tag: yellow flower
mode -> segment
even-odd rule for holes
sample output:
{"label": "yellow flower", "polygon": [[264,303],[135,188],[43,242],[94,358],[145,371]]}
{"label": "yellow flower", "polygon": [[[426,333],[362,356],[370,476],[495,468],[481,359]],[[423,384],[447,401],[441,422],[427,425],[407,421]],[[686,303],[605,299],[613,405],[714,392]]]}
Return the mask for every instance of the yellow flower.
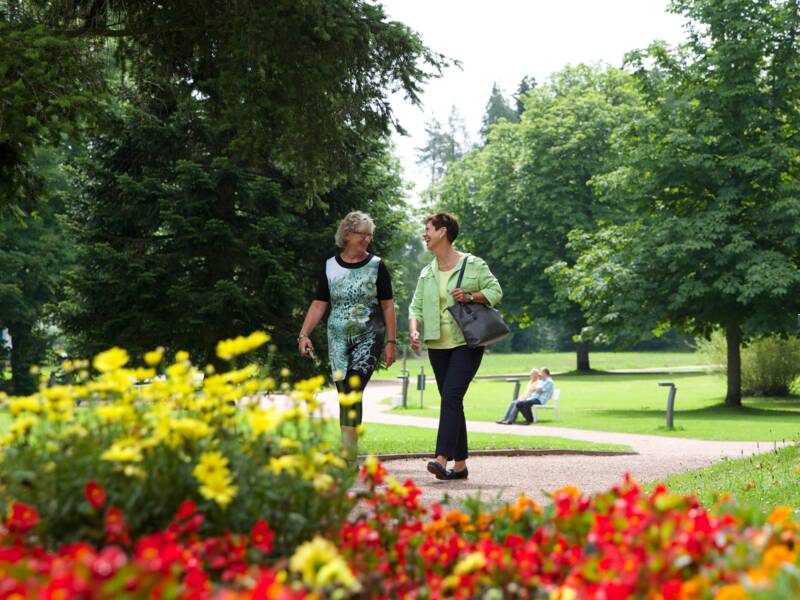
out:
{"label": "yellow flower", "polygon": [[147,365],[154,367],[162,361],[165,349],[162,347],[160,347],[155,350],[145,353],[144,358]]}
{"label": "yellow flower", "polygon": [[331,475],[324,473],[319,473],[314,476],[313,483],[314,488],[319,492],[324,492],[328,490],[333,485],[334,481],[333,477]]}
{"label": "yellow flower", "polygon": [[96,355],[93,361],[93,365],[98,371],[105,372],[111,371],[122,367],[128,362],[129,358],[127,351],[117,347],[115,347]]}
{"label": "yellow flower", "polygon": [[140,445],[129,438],[120,440],[113,443],[112,446],[101,455],[101,459],[112,462],[139,462],[143,458]]}
{"label": "yellow flower", "polygon": [[462,559],[459,562],[455,567],[453,573],[460,576],[468,574],[481,569],[487,564],[486,558],[482,552],[472,552]]}
{"label": "yellow flower", "polygon": [[280,370],[280,374],[282,378],[286,378],[289,377],[290,373],[291,373],[289,369],[285,367]]}
{"label": "yellow flower", "polygon": [[175,358],[176,362],[182,363],[188,361],[190,357],[189,353],[187,351],[181,350],[176,353]]}
{"label": "yellow flower", "polygon": [[361,392],[354,391],[347,394],[339,393],[339,403],[343,406],[351,406],[362,400],[362,396]]}
{"label": "yellow flower", "polygon": [[134,420],[135,416],[135,411],[130,405],[124,404],[110,404],[96,407],[95,414],[103,421],[107,423],[120,422],[126,422]]}
{"label": "yellow flower", "polygon": [[289,565],[290,570],[301,575],[304,583],[314,589],[329,585],[338,585],[353,591],[359,590],[359,585],[343,558],[339,554],[334,544],[329,541],[317,536],[312,540],[303,544],[297,548],[290,560]]}
{"label": "yellow flower", "polygon": [[272,457],[270,460],[270,464],[268,468],[276,475],[280,475],[284,470],[294,475],[300,467],[302,463],[299,456],[295,455],[284,455],[278,458]]}
{"label": "yellow flower", "polygon": [[38,422],[38,418],[31,416],[24,416],[16,419],[10,427],[10,434],[16,438],[22,437],[27,434],[34,425]]}
{"label": "yellow flower", "polygon": [[184,418],[182,419],[172,420],[171,423],[172,428],[179,434],[185,438],[199,439],[210,436],[212,432],[210,427],[205,423],[197,419],[189,418]]}
{"label": "yellow flower", "polygon": [[270,336],[262,331],[257,331],[246,337],[240,336],[233,339],[221,340],[217,345],[216,351],[218,356],[224,360],[230,360],[237,356],[241,355],[256,349],[270,340]]}
{"label": "yellow flower", "polygon": [[201,494],[206,498],[215,501],[224,509],[234,498],[238,490],[237,486],[231,484],[228,478],[217,477],[206,480],[199,490]]}
{"label": "yellow flower", "polygon": [[216,477],[221,473],[226,476],[229,472],[227,466],[228,460],[219,450],[202,454],[199,462],[193,471],[193,473],[197,479],[203,482]]}
{"label": "yellow flower", "polygon": [[15,416],[22,412],[39,413],[42,411],[42,406],[39,400],[36,396],[28,396],[26,397],[20,397],[12,399],[8,402],[8,404],[11,414]]}
{"label": "yellow flower", "polygon": [[549,600],[575,600],[577,597],[577,593],[574,588],[567,586],[563,586],[555,590],[550,593]]}
{"label": "yellow flower", "polygon": [[256,408],[248,415],[249,423],[254,435],[258,436],[264,433],[270,432],[279,426],[283,420],[278,410],[271,407],[266,409]]}

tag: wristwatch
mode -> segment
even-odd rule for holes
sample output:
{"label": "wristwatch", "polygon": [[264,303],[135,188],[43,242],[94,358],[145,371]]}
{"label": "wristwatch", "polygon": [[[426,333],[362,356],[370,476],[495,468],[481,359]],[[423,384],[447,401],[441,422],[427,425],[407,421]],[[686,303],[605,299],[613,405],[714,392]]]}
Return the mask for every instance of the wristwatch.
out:
{"label": "wristwatch", "polygon": [[298,344],[301,340],[305,338],[309,338],[309,336],[303,333],[300,333],[297,338],[297,340]]}
{"label": "wristwatch", "polygon": [[466,292],[466,296],[467,296],[469,302],[474,302],[474,294],[471,292]]}

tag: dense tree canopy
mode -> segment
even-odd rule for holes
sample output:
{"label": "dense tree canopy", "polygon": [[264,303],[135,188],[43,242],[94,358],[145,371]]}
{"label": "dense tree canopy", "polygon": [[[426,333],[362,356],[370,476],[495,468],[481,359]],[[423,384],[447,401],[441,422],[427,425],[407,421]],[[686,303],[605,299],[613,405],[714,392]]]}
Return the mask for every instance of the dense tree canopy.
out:
{"label": "dense tree canopy", "polygon": [[[487,260],[504,286],[503,310],[513,319],[524,325],[544,316],[554,316],[568,323],[574,335],[580,334],[585,322],[578,305],[564,298],[557,298],[545,269],[556,261],[573,259],[566,246],[568,233],[574,228],[593,229],[605,220],[614,219],[618,209],[613,205],[599,200],[588,183],[594,177],[615,165],[609,139],[636,112],[637,96],[629,76],[616,69],[582,66],[567,68],[553,75],[547,83],[530,91],[525,102],[526,108],[518,124],[502,120],[492,128],[486,146],[473,151],[460,163],[454,166],[435,191],[443,205],[459,214],[464,222],[464,242]],[[586,345],[579,343],[579,369],[589,369]]]}
{"label": "dense tree canopy", "polygon": [[576,269],[562,269],[563,283],[572,299],[580,301],[601,331],[624,332],[670,323],[704,335],[716,326],[725,329],[728,345],[728,405],[741,404],[739,348],[748,335],[789,329],[800,306],[800,188],[798,184],[800,108],[797,103],[800,86],[800,57],[797,34],[800,29],[800,12],[795,1],[737,0],[721,3],[708,0],[673,1],[672,8],[687,15],[692,25],[690,43],[673,53],[659,43],[629,58],[649,110],[631,124],[621,141],[622,167],[598,180],[596,188],[607,201],[624,203],[635,209],[632,221],[624,227],[606,230],[595,236],[575,235],[573,247],[581,256]]}

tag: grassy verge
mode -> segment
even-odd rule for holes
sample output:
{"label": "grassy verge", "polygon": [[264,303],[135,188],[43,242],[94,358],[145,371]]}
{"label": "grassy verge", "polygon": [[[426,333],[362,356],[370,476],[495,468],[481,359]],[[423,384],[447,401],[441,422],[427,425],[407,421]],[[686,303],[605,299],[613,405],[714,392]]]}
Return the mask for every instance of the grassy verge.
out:
{"label": "grassy verge", "polygon": [[[411,453],[432,452],[435,445],[436,429],[368,423],[365,426],[365,432],[359,443],[359,454]],[[471,450],[504,449],[549,449],[572,450],[602,450],[625,451],[631,450],[628,446],[613,444],[599,444],[553,437],[542,437],[507,434],[469,433],[469,446]]]}
{"label": "grassy verge", "polygon": [[[618,369],[671,367],[704,364],[705,356],[692,352],[596,352],[590,354],[591,368],[600,371]],[[553,353],[499,354],[488,352],[483,359],[478,375],[486,375],[516,373],[528,373],[532,367],[546,366],[554,371],[573,371],[576,367],[576,353],[564,352]],[[427,357],[418,357],[410,354],[406,366],[413,375],[419,374],[420,366],[425,366],[425,372],[431,376],[432,371]],[[402,362],[401,356],[390,369],[379,371],[375,374],[375,379],[393,379],[401,374]]]}
{"label": "grassy verge", "polygon": [[[541,424],[591,430],[660,435],[714,440],[759,441],[795,441],[800,435],[800,397],[784,398],[745,398],[742,408],[729,408],[724,405],[725,381],[721,376],[704,374],[674,374],[667,376],[650,374],[606,375],[566,375],[555,378],[555,386],[561,390],[561,420],[556,422],[554,411],[540,411]],[[464,401],[467,420],[494,421],[503,415],[513,392],[513,384],[503,381],[474,381]],[[434,385],[425,392],[425,409],[418,408],[419,394],[413,389],[409,397],[410,408],[403,410],[403,414],[438,417],[439,396]],[[677,389],[674,422],[676,429],[671,431],[665,429],[666,389],[657,385],[664,380],[675,382]]]}
{"label": "grassy verge", "polygon": [[[738,501],[756,505],[767,513],[775,507],[785,505],[797,509],[800,505],[800,446],[794,445],[743,459],[727,460],[706,468],[671,476],[663,481],[673,493],[696,495],[706,506],[711,506],[721,492],[730,492]],[[651,490],[654,483],[647,486]]]}

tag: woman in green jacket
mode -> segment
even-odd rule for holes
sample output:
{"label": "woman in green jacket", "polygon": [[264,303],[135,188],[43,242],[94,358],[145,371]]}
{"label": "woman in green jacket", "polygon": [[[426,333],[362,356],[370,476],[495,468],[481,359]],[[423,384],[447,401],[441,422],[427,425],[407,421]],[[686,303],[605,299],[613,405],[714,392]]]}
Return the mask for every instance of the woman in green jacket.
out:
{"label": "woman in green jacket", "polygon": [[[466,423],[463,407],[463,398],[480,365],[484,349],[467,347],[462,332],[446,308],[457,302],[475,302],[494,306],[502,299],[502,289],[482,258],[456,251],[452,245],[459,233],[459,224],[455,217],[447,213],[437,213],[427,218],[423,238],[429,251],[434,254],[434,260],[421,271],[409,311],[409,331],[412,348],[419,351],[421,341],[425,341],[441,398],[441,409],[434,461],[430,461],[427,468],[436,478],[446,480],[465,479],[469,476],[466,464],[468,449]],[[466,267],[461,286],[457,288],[458,274],[465,260]],[[450,460],[454,461],[453,468],[448,470],[447,465]]]}

